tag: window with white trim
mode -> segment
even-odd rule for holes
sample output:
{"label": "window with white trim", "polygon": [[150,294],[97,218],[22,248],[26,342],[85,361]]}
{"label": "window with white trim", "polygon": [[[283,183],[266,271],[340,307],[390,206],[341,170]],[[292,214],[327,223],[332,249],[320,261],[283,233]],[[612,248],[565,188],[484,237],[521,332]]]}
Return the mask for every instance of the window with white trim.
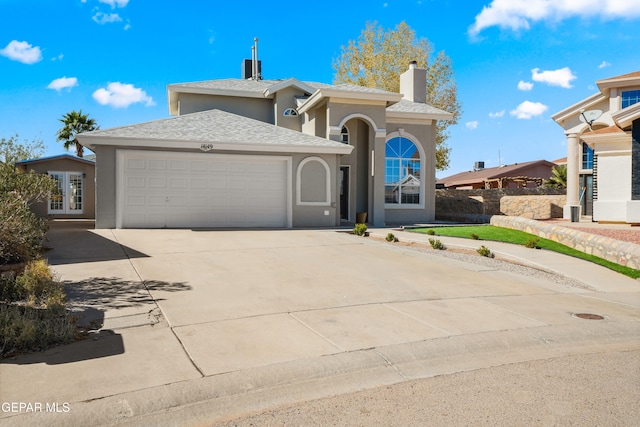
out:
{"label": "window with white trim", "polygon": [[47,173],[56,181],[57,191],[49,196],[48,211],[49,214],[81,214],[83,210],[84,187],[83,182],[84,173],[80,172],[61,172],[56,171]]}
{"label": "window with white trim", "polygon": [[421,164],[420,153],[416,145],[410,140],[404,137],[395,137],[388,140],[386,144],[385,155],[385,204],[408,205],[419,205],[420,203],[422,181],[420,176]]}
{"label": "window with white trim", "polygon": [[349,132],[347,127],[345,126],[343,126],[341,130],[340,137],[340,142],[341,142],[345,144],[349,144]]}

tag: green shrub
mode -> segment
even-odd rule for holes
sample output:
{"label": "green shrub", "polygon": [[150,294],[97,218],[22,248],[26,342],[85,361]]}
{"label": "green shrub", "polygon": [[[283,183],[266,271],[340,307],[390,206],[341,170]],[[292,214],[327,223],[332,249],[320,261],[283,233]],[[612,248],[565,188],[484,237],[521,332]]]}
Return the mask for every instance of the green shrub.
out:
{"label": "green shrub", "polygon": [[429,239],[429,242],[431,246],[433,249],[442,250],[446,249],[444,245],[440,240]]}
{"label": "green shrub", "polygon": [[17,296],[28,301],[32,305],[48,307],[63,306],[65,301],[65,295],[62,284],[56,281],[45,261],[41,259],[27,263],[24,272],[15,279],[15,292]]}
{"label": "green shrub", "polygon": [[397,242],[400,240],[392,233],[388,233],[385,239],[389,242]]}
{"label": "green shrub", "polygon": [[540,249],[540,247],[538,245],[540,241],[541,240],[537,237],[532,237],[534,238],[529,238],[525,243],[525,247],[535,249]]}
{"label": "green shrub", "polygon": [[17,352],[43,350],[50,346],[72,342],[75,327],[73,317],[62,308],[50,309],[41,309],[22,305],[0,304],[0,359]]}
{"label": "green shrub", "polygon": [[360,236],[364,236],[367,230],[367,225],[362,223],[358,223],[360,224],[356,224],[353,230],[353,233],[356,235]]}
{"label": "green shrub", "polygon": [[477,251],[480,255],[485,257],[494,258],[495,255],[486,247],[483,244],[481,247],[477,249]]}
{"label": "green shrub", "polygon": [[436,230],[430,229],[426,231],[426,234],[430,235],[434,235],[436,234],[435,231]]}
{"label": "green shrub", "polygon": [[474,240],[478,240],[480,239],[479,235],[475,234],[476,233],[471,233],[470,236],[470,238]]}

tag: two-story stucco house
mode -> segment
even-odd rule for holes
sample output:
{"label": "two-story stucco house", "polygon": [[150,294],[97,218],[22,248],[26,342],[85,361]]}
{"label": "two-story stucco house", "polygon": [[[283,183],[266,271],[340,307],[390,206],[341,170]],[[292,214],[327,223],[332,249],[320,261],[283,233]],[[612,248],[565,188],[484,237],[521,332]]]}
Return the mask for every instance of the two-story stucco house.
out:
{"label": "two-story stucco house", "polygon": [[593,220],[601,222],[640,223],[640,71],[597,81],[599,92],[553,115],[553,119],[564,128],[567,139],[568,152],[567,161],[567,204],[564,209],[564,218],[570,218],[571,207],[580,207],[583,215],[591,215]]}
{"label": "two-story stucco house", "polygon": [[426,71],[413,64],[401,76],[401,94],[351,85],[334,85],[288,80],[263,80],[253,77],[168,85],[169,112],[176,117],[78,135],[78,140],[96,153],[96,228],[226,227],[276,227],[333,226],[355,222],[366,214],[368,223],[376,225],[430,221],[434,219],[435,175],[435,121],[452,119],[451,114],[426,104]]}

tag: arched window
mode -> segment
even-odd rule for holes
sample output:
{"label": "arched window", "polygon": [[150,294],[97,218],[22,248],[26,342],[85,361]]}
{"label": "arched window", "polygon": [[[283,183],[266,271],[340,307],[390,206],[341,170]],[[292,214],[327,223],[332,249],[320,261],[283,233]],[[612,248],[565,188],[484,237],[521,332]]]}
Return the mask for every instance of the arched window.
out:
{"label": "arched window", "polygon": [[345,144],[349,144],[349,132],[347,127],[345,126],[343,126],[341,130],[340,137],[340,142],[341,142]]}
{"label": "arched window", "polygon": [[415,144],[410,140],[404,137],[395,137],[388,140],[386,144],[385,157],[385,203],[399,205],[419,205],[421,202],[421,188],[422,184],[421,175],[421,163],[420,152]]}
{"label": "arched window", "polygon": [[288,108],[283,112],[283,116],[297,116],[298,114],[297,110],[293,108]]}

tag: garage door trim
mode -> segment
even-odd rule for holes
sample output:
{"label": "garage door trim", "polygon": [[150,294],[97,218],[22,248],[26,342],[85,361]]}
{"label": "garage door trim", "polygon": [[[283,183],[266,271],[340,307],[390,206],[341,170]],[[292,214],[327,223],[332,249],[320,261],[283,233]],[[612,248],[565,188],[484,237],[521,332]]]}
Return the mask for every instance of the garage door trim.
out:
{"label": "garage door trim", "polygon": [[258,161],[262,160],[275,161],[285,161],[286,185],[285,227],[292,228],[292,156],[272,156],[256,155],[234,154],[224,154],[201,152],[158,151],[144,150],[139,150],[117,149],[116,154],[116,228],[123,228],[124,217],[125,171],[125,159],[127,155],[142,155],[146,158],[151,159],[164,159],[179,156],[180,158],[195,159],[201,159],[205,156],[215,156],[216,160],[241,160]]}

